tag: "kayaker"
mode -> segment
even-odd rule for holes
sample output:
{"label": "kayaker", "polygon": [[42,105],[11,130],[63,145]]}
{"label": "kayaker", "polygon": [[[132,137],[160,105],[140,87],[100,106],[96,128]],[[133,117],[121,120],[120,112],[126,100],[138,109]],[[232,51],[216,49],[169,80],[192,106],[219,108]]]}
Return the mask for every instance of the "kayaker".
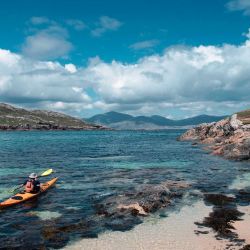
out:
{"label": "kayaker", "polygon": [[24,182],[23,185],[25,187],[25,191],[28,193],[38,193],[40,190],[40,182],[39,182],[37,174],[33,173],[32,172],[29,176],[29,179]]}

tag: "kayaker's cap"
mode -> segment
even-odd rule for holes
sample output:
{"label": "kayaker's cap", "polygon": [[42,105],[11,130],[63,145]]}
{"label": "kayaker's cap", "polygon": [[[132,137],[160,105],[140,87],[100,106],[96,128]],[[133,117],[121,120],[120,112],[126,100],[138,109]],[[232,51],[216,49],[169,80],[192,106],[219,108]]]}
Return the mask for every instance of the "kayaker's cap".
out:
{"label": "kayaker's cap", "polygon": [[33,179],[37,178],[37,174],[33,173],[32,172],[29,176],[29,178]]}

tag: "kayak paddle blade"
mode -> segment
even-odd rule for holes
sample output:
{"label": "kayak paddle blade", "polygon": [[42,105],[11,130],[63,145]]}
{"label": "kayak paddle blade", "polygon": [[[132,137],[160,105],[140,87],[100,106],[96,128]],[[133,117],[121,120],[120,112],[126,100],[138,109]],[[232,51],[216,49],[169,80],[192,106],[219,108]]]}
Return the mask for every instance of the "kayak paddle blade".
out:
{"label": "kayak paddle blade", "polygon": [[49,169],[47,170],[40,175],[41,176],[47,176],[53,173],[53,169]]}

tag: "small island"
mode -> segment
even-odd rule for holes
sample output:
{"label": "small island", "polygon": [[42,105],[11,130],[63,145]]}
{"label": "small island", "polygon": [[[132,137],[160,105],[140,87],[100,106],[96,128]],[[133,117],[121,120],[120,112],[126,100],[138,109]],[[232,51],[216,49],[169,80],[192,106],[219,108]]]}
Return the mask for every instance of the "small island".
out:
{"label": "small island", "polygon": [[0,103],[0,131],[2,130],[6,131],[11,130],[18,130],[22,131],[33,130],[103,130],[107,129],[106,127],[86,122],[82,120],[62,113],[50,111],[42,110],[28,110],[20,108],[15,107],[4,103]]}

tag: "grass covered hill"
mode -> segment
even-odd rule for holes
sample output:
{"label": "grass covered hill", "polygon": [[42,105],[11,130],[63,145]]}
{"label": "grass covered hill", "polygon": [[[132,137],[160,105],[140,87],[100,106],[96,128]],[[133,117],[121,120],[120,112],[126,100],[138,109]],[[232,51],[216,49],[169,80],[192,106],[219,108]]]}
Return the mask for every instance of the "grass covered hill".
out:
{"label": "grass covered hill", "polygon": [[246,125],[250,124],[250,109],[246,110],[245,110],[237,113],[237,118],[245,125]]}
{"label": "grass covered hill", "polygon": [[80,119],[61,113],[43,110],[27,110],[22,108],[18,108],[4,103],[0,103],[0,130],[87,130],[104,129],[104,127],[86,122]]}

